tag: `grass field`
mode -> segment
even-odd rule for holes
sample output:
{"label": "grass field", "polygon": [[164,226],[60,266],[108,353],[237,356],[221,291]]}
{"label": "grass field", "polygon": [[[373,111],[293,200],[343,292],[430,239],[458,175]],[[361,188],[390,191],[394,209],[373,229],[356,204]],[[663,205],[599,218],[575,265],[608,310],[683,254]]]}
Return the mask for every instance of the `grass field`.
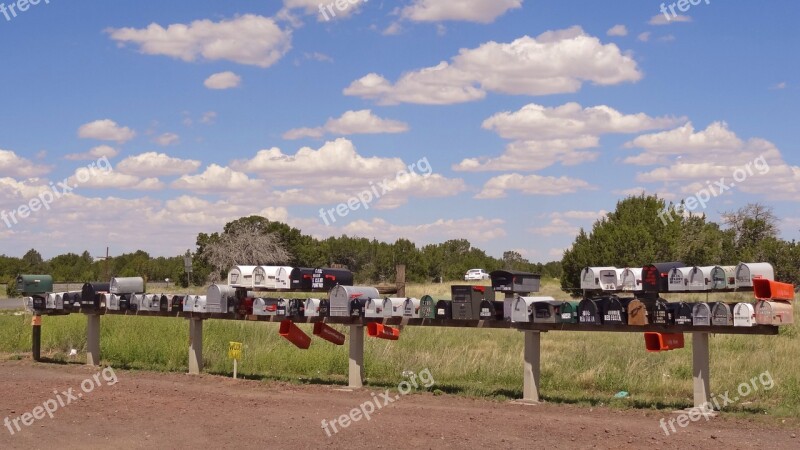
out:
{"label": "grass field", "polygon": [[[606,333],[548,332],[542,337],[542,372],[541,391],[547,401],[616,405],[622,407],[684,408],[692,406],[691,339],[687,336],[687,349],[655,354],[645,352],[642,333]],[[367,383],[372,385],[391,386],[401,381],[403,372],[430,369],[437,383],[434,388],[445,392],[505,399],[522,397],[522,334],[511,330],[496,330],[405,327],[399,341],[392,342],[366,338],[365,357]],[[239,371],[246,377],[268,380],[276,379],[307,383],[346,383],[348,364],[347,345],[338,347],[316,339],[308,351],[299,350],[278,336],[277,324],[209,320],[204,326],[204,359],[207,373],[230,374],[232,369],[227,357],[228,341],[238,341],[246,344]],[[768,371],[775,385],[771,390],[760,389],[728,407],[727,411],[800,417],[800,345],[797,326],[782,328],[779,336],[742,336],[714,335],[711,340],[711,374],[712,392],[734,394],[738,386]],[[175,371],[187,371],[188,323],[184,319],[109,316],[102,317],[101,348],[103,362],[118,368]],[[76,315],[43,318],[42,356],[58,362],[84,362],[86,318]],[[0,352],[11,358],[28,357],[30,349],[30,316],[0,314]],[[418,297],[426,294],[449,297],[449,284],[408,285],[408,295]],[[544,282],[541,294],[567,300],[554,279]],[[750,301],[748,294],[714,294],[707,300]],[[699,301],[706,300],[706,295],[672,295],[670,300]],[[629,392],[629,398],[613,399],[619,391]],[[78,349],[78,356],[68,357],[70,349]],[[302,326],[310,334],[310,327]]]}

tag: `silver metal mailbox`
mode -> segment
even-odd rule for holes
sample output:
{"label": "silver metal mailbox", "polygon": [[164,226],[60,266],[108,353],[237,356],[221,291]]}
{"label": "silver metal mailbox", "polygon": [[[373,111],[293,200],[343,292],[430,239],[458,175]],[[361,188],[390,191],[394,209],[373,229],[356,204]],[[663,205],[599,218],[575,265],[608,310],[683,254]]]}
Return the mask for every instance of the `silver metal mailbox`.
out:
{"label": "silver metal mailbox", "polygon": [[753,288],[753,278],[762,278],[774,281],[774,267],[769,263],[741,263],[735,268],[737,288]]}
{"label": "silver metal mailbox", "polygon": [[140,302],[138,308],[141,311],[156,312],[160,312],[160,295],[156,294],[145,294],[140,297]]}
{"label": "silver metal mailbox", "polygon": [[533,313],[532,318],[534,323],[547,323],[552,324],[557,323],[561,323],[561,318],[560,309],[563,302],[551,298],[547,300],[538,300],[533,303]]}
{"label": "silver metal mailbox", "polygon": [[111,294],[109,301],[107,305],[107,309],[110,310],[114,311],[118,311],[122,310],[120,302],[121,298],[121,296],[116,294]]}
{"label": "silver metal mailbox", "polygon": [[109,293],[120,295],[127,294],[133,294],[144,293],[144,279],[141,277],[116,277],[111,279],[110,288]]}
{"label": "silver metal mailbox", "polygon": [[[378,298],[371,298],[366,300],[364,307],[364,318],[383,318],[387,316],[385,309],[386,299]],[[389,303],[389,309],[391,309],[391,303]]]}
{"label": "silver metal mailbox", "polygon": [[232,287],[253,288],[254,286],[254,272],[257,266],[246,266],[236,266],[230,269],[228,276],[228,285]]}
{"label": "silver metal mailbox", "polygon": [[408,298],[404,300],[403,309],[403,317],[414,318],[420,318],[420,299],[414,298]]}
{"label": "silver metal mailbox", "polygon": [[212,284],[207,290],[207,307],[209,313],[226,313],[230,312],[229,309],[230,299],[235,299],[236,295],[236,290],[234,287],[227,285],[222,285]]}
{"label": "silver metal mailbox", "polygon": [[139,310],[144,301],[144,294],[134,294],[130,296],[129,307],[129,309],[135,311]]}
{"label": "silver metal mailbox", "polygon": [[736,280],[736,266],[715,266],[712,272],[711,279],[712,277],[712,289],[719,290],[736,289],[737,285]]}
{"label": "silver metal mailbox", "polygon": [[711,322],[712,326],[734,326],[734,320],[732,308],[729,304],[721,302],[716,302],[711,305],[711,315],[712,313]]}
{"label": "silver metal mailbox", "polygon": [[705,303],[697,303],[694,307],[692,313],[692,322],[693,326],[711,326],[711,309],[709,305]]}
{"label": "silver metal mailbox", "polygon": [[343,286],[339,285],[333,287],[329,293],[330,305],[330,317],[347,317],[351,316],[352,310],[351,302],[356,301],[365,301],[369,299],[380,299],[382,298],[377,289],[373,287],[361,286]]}
{"label": "silver metal mailbox", "polygon": [[33,298],[31,297],[24,297],[23,300],[23,305],[26,312],[30,314],[34,313],[34,307]]}
{"label": "silver metal mailbox", "polygon": [[511,321],[525,323],[531,322],[534,309],[533,304],[538,301],[550,301],[555,300],[551,297],[530,297],[516,296],[513,301],[511,315]]}
{"label": "silver metal mailbox", "polygon": [[675,291],[688,291],[688,286],[687,288],[688,283],[689,275],[693,267],[681,267],[679,268],[674,268],[669,271],[668,278],[668,288],[670,292]]}
{"label": "silver metal mailbox", "polygon": [[642,281],[643,268],[628,268],[624,269],[620,277],[620,290],[628,292],[637,292],[643,290]]}
{"label": "silver metal mailbox", "polygon": [[[183,312],[194,312],[195,307],[196,299],[197,296],[193,295],[187,295],[184,297],[183,304]],[[132,299],[132,305],[133,303],[133,297]]]}
{"label": "silver metal mailbox", "polygon": [[581,283],[580,288],[584,290],[602,290],[601,281],[601,271],[608,270],[616,270],[616,267],[587,267],[582,270],[581,277]]}
{"label": "silver metal mailbox", "polygon": [[193,308],[193,312],[198,313],[204,313],[208,312],[207,309],[207,296],[195,296]]}
{"label": "silver metal mailbox", "polygon": [[[277,275],[282,266],[259,266],[254,268],[254,284],[252,287],[266,289],[278,289],[277,280]],[[255,284],[258,281],[258,285]]]}
{"label": "silver metal mailbox", "polygon": [[687,290],[696,291],[707,291],[712,289],[713,287],[712,277],[715,266],[694,266],[689,272],[688,279],[686,286]]}
{"label": "silver metal mailbox", "polygon": [[310,298],[306,300],[305,307],[305,317],[324,317],[328,315],[328,300],[314,298]]}
{"label": "silver metal mailbox", "polygon": [[733,316],[734,326],[737,327],[751,327],[756,325],[755,312],[755,308],[753,304],[749,303],[738,303],[734,308]]}

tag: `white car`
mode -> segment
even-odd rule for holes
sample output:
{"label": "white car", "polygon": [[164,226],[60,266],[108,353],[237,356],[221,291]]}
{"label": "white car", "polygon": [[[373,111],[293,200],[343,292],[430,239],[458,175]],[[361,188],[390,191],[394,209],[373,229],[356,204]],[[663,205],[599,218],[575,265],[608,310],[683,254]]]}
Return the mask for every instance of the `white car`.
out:
{"label": "white car", "polygon": [[483,269],[471,269],[466,272],[464,279],[466,281],[474,281],[485,280],[490,278],[489,274]]}

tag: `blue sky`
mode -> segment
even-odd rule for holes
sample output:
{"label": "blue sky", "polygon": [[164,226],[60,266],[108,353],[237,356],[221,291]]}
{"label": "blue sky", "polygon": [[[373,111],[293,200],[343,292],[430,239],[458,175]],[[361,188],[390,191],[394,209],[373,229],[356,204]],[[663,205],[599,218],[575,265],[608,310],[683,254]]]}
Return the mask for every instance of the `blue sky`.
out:
{"label": "blue sky", "polygon": [[[0,253],[20,255],[33,246],[47,256],[69,251],[99,252],[108,244],[114,254],[141,248],[155,255],[175,255],[193,246],[198,231],[213,232],[232,219],[252,213],[287,222],[315,236],[350,234],[391,241],[404,236],[421,244],[462,237],[495,255],[514,248],[533,261],[558,260],[579,227],[586,227],[624,196],[643,190],[677,201],[740,169],[762,157],[770,172],[753,171],[726,194],[711,199],[704,211],[712,217],[755,200],[775,207],[786,239],[798,238],[800,169],[794,108],[798,103],[798,4],[788,2],[701,2],[667,21],[657,1],[403,0],[354,2],[330,21],[319,15],[317,0],[127,2],[43,0],[7,20],[0,7],[0,121],[0,210],[7,212],[0,224]],[[318,210],[333,209],[384,179],[392,191],[326,226]],[[19,218],[19,209],[66,177],[78,188],[44,208]],[[114,170],[78,180],[80,170],[105,156]],[[422,159],[431,170],[400,181],[396,172]]]}

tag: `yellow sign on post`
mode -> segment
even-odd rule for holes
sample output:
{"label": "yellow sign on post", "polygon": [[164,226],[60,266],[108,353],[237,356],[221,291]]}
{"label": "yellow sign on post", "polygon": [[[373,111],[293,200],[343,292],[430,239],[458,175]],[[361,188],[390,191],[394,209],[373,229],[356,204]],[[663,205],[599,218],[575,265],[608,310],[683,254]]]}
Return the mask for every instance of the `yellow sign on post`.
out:
{"label": "yellow sign on post", "polygon": [[241,359],[243,344],[238,342],[229,342],[229,351],[228,353],[229,359],[232,359],[234,363],[233,368],[233,376],[236,380],[238,376],[238,360]]}

